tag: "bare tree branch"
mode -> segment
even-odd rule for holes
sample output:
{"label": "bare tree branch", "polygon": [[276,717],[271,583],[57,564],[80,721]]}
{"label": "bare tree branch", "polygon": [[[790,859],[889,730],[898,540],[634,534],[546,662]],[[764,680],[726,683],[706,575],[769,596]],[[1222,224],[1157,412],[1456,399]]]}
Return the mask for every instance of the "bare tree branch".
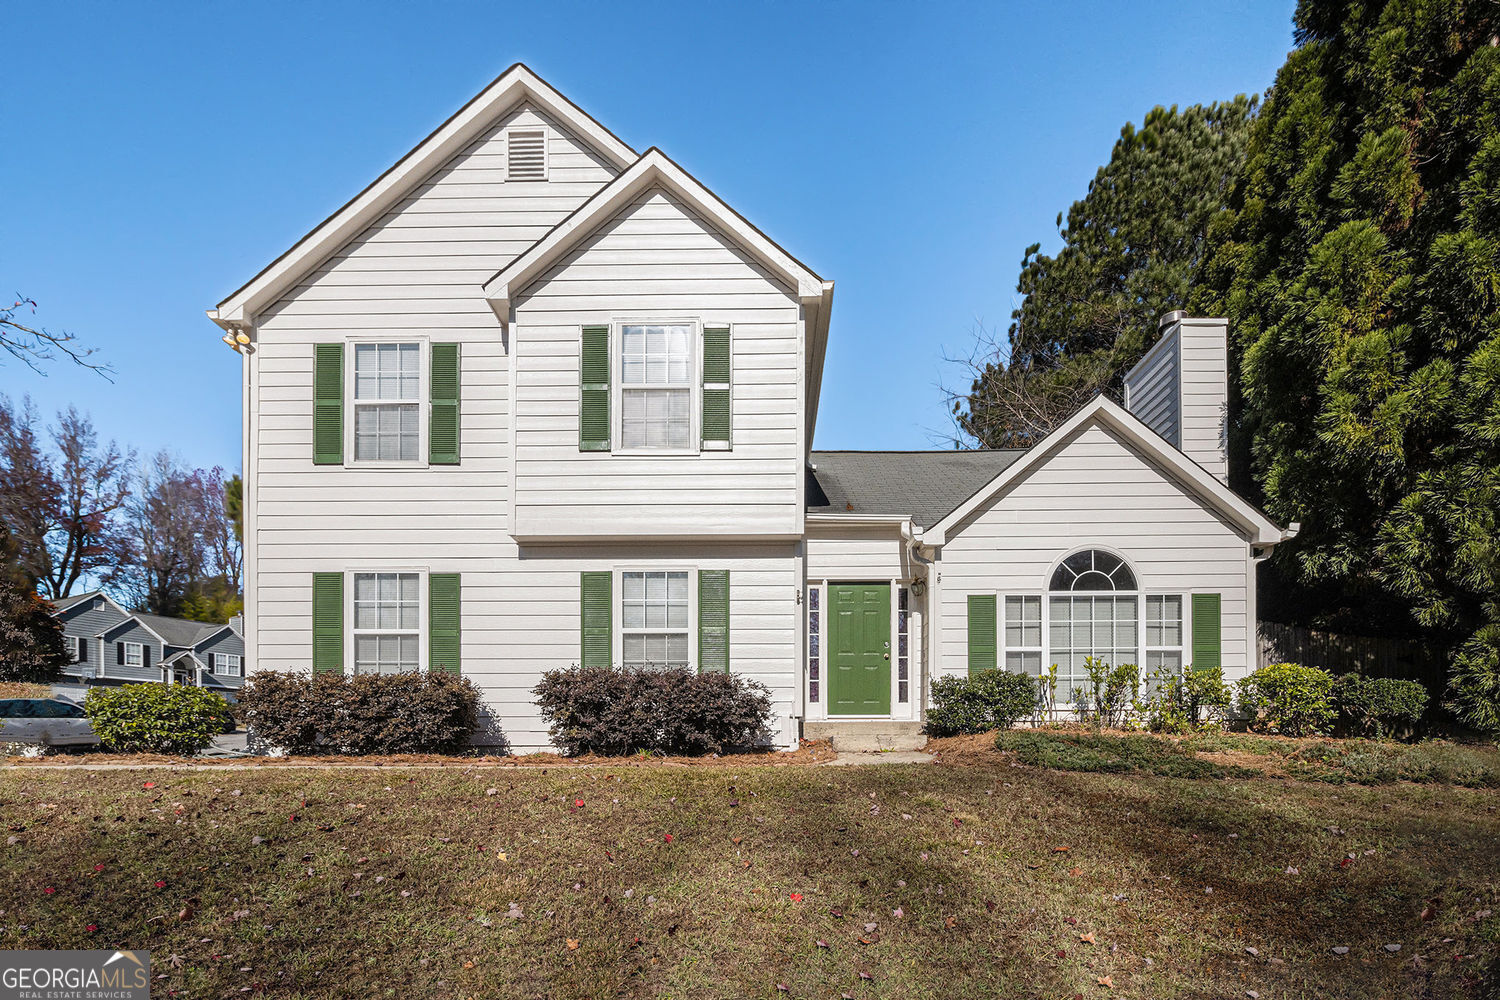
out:
{"label": "bare tree branch", "polygon": [[0,348],[17,358],[38,374],[45,376],[44,363],[56,360],[58,351],[79,366],[95,372],[112,383],[114,371],[111,366],[88,361],[97,349],[81,347],[75,335],[69,332],[52,332],[43,327],[28,326],[17,319],[17,315],[24,312],[35,315],[37,304],[34,300],[18,295],[17,300],[9,307],[0,308]]}

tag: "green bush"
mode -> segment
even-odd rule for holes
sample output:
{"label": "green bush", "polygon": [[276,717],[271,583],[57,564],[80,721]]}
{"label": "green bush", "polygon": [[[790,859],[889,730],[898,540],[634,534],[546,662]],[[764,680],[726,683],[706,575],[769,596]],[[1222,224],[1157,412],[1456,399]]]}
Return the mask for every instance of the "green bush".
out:
{"label": "green bush", "polygon": [[1224,682],[1222,667],[1195,669],[1189,667],[1185,673],[1161,670],[1153,671],[1150,680],[1151,693],[1142,702],[1142,714],[1149,729],[1160,732],[1182,733],[1222,725],[1233,705],[1233,696],[1230,687]]}
{"label": "green bush", "polygon": [[354,755],[409,753],[456,753],[467,748],[479,722],[479,691],[469,679],[441,671],[346,676],[342,673],[256,672],[239,695],[239,707],[256,740],[290,754],[340,753]]}
{"label": "green bush", "polygon": [[681,669],[662,670],[575,666],[547,672],[533,691],[554,743],[567,755],[594,754],[624,757],[641,751],[677,755],[700,755],[762,744],[770,740],[771,699],[765,686],[732,673],[694,673]]}
{"label": "green bush", "polygon": [[112,688],[92,687],[85,698],[84,708],[93,729],[105,747],[115,752],[194,755],[211,744],[214,736],[222,730],[229,713],[228,703],[218,694],[199,687],[145,683]]}
{"label": "green bush", "polygon": [[1446,706],[1465,724],[1479,731],[1500,737],[1500,625],[1486,625],[1470,640],[1462,645],[1455,655],[1447,689]]}
{"label": "green bush", "polygon": [[926,715],[926,731],[933,736],[949,736],[962,733],[978,733],[1011,728],[1020,720],[1031,716],[1036,709],[1038,695],[1036,681],[1031,675],[1000,670],[987,670],[971,676],[946,676],[936,679],[931,685],[931,703]]}
{"label": "green bush", "polygon": [[1329,698],[1333,682],[1332,676],[1322,669],[1289,663],[1278,663],[1259,668],[1239,683],[1239,707],[1241,712],[1250,717],[1251,728],[1260,728],[1287,736],[1301,736],[1325,733],[1333,720],[1335,714]]}
{"label": "green bush", "polygon": [[1368,677],[1348,672],[1337,678],[1332,688],[1332,700],[1347,732],[1380,739],[1409,735],[1426,710],[1429,694],[1420,682],[1384,678]]}
{"label": "green bush", "polygon": [[1137,666],[1133,664],[1123,664],[1112,667],[1104,660],[1090,656],[1085,658],[1085,666],[1089,676],[1090,688],[1088,692],[1075,692],[1081,719],[1085,714],[1096,728],[1101,726],[1116,727],[1123,723],[1130,707],[1136,700],[1139,692],[1140,676]]}

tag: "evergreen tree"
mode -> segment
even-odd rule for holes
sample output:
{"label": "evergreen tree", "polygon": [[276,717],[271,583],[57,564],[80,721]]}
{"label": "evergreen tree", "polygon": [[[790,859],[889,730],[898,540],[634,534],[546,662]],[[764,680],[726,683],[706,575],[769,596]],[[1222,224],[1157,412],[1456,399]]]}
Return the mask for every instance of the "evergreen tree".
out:
{"label": "evergreen tree", "polygon": [[1162,313],[1185,307],[1203,257],[1210,220],[1223,209],[1243,163],[1245,144],[1258,102],[1242,95],[1232,101],[1182,109],[1156,107],[1139,128],[1126,124],[1107,164],[1099,169],[1085,196],[1056,220],[1064,246],[1053,256],[1041,254],[1039,244],[1030,245],[1023,258],[1016,290],[1026,297],[1012,317],[1007,346],[974,358],[972,387],[952,401],[960,429],[988,447],[1027,446],[1100,390],[1118,393],[1123,375],[1155,341]]}
{"label": "evergreen tree", "polygon": [[1233,446],[1239,468],[1250,467],[1267,511],[1283,522],[1301,521],[1302,535],[1277,551],[1278,572],[1310,594],[1333,596],[1324,613],[1374,629],[1397,607],[1408,608],[1412,624],[1456,648],[1452,702],[1471,722],[1500,726],[1500,395],[1500,8],[1490,0],[1301,0],[1295,15],[1298,47],[1286,61],[1253,128],[1245,171],[1228,211],[1215,220],[1195,311],[1231,317],[1231,370],[1239,373]]}
{"label": "evergreen tree", "polygon": [[62,668],[68,661],[63,641],[62,625],[52,616],[52,605],[39,598],[31,589],[0,575],[0,681],[53,682],[60,678]]}

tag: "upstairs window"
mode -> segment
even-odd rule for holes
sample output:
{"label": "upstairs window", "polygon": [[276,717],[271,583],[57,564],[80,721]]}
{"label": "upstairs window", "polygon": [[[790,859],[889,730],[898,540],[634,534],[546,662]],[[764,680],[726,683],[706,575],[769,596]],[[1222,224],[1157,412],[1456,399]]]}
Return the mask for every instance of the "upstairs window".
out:
{"label": "upstairs window", "polygon": [[241,659],[239,655],[214,652],[213,657],[213,673],[228,676],[239,676],[241,671]]}
{"label": "upstairs window", "polygon": [[354,449],[356,462],[416,462],[420,460],[422,383],[421,346],[416,343],[359,343],[354,345]]}
{"label": "upstairs window", "polygon": [[547,177],[547,156],[546,133],[544,129],[512,129],[507,136],[507,180],[512,181],[545,181]]}
{"label": "upstairs window", "polygon": [[689,323],[672,324],[625,324],[620,327],[621,381],[621,439],[624,450],[662,450],[685,451],[694,448],[693,429],[694,342],[696,338],[696,325]]}

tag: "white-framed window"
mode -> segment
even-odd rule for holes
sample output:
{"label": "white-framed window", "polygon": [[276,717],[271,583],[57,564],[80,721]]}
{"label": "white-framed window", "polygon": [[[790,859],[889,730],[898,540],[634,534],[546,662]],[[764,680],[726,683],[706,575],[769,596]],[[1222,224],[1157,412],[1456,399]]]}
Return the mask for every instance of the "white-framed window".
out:
{"label": "white-framed window", "polygon": [[75,663],[79,661],[79,652],[81,640],[77,637],[73,636],[64,636],[63,638],[65,651],[69,657],[70,662]]}
{"label": "white-framed window", "polygon": [[1043,651],[1042,638],[1042,598],[1038,595],[1007,595],[1004,602],[1005,626],[1005,670],[1039,676],[1042,670]]}
{"label": "white-framed window", "polygon": [[1145,599],[1145,661],[1142,677],[1158,670],[1163,674],[1180,674],[1183,667],[1184,621],[1183,613],[1184,601],[1182,594],[1167,595],[1148,595]]}
{"label": "white-framed window", "polygon": [[620,623],[621,661],[627,668],[690,668],[692,664],[690,573],[684,570],[646,571],[621,571],[621,606]]}
{"label": "white-framed window", "polygon": [[355,673],[377,673],[390,674],[422,670],[422,574],[418,572],[372,572],[352,572],[352,660]]}
{"label": "white-framed window", "polygon": [[241,671],[242,659],[239,655],[216,652],[213,655],[213,673],[228,676],[239,676]]}
{"label": "white-framed window", "polygon": [[620,377],[619,401],[621,450],[627,451],[696,451],[694,395],[698,384],[696,360],[699,331],[696,321],[622,322],[616,326]]}
{"label": "white-framed window", "polygon": [[123,665],[131,667],[141,667],[144,663],[144,644],[136,642],[123,642]]}
{"label": "white-framed window", "polygon": [[353,441],[352,453],[356,463],[398,463],[417,464],[422,461],[425,389],[423,344],[419,342],[379,342],[353,342],[351,370],[353,418],[350,422]]}
{"label": "white-framed window", "polygon": [[521,181],[546,181],[548,177],[548,143],[547,128],[539,126],[509,128],[506,134],[507,150],[507,180],[512,182]]}
{"label": "white-framed window", "polygon": [[1051,662],[1058,666],[1058,703],[1074,703],[1074,691],[1090,690],[1086,660],[1091,656],[1112,666],[1139,662],[1139,597],[1135,577],[1121,558],[1103,550],[1085,550],[1069,556],[1058,566],[1049,583],[1048,618],[1048,640]]}

